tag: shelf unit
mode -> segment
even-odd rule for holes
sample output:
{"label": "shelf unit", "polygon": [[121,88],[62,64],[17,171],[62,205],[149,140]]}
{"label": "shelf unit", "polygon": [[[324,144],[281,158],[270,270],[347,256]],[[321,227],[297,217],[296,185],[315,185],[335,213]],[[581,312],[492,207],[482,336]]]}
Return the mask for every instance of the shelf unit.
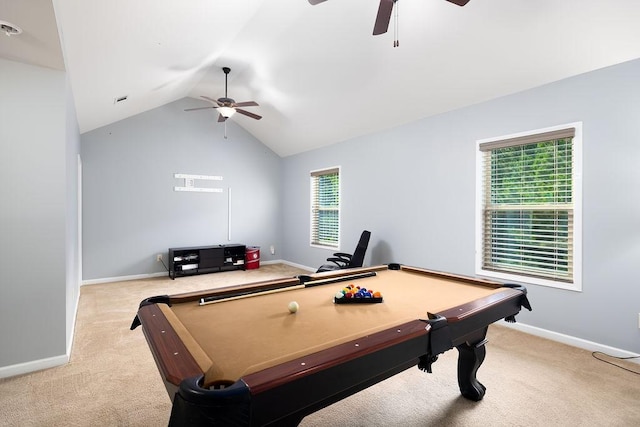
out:
{"label": "shelf unit", "polygon": [[173,248],[169,248],[169,276],[172,280],[180,276],[184,276],[217,272],[230,270],[245,269],[245,260],[246,246],[239,244],[228,244],[224,245]]}

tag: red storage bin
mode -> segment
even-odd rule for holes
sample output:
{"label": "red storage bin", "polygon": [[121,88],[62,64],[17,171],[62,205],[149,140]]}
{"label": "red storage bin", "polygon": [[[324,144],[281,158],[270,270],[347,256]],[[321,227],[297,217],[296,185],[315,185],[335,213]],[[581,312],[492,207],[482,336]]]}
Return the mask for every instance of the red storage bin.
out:
{"label": "red storage bin", "polygon": [[260,247],[254,246],[247,246],[245,254],[245,263],[246,269],[258,269],[260,265]]}

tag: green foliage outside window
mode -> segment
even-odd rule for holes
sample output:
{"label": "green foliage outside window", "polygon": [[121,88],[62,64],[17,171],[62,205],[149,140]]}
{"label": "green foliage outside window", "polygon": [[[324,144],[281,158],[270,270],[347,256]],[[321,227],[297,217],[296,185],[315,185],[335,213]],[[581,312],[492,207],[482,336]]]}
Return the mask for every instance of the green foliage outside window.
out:
{"label": "green foliage outside window", "polygon": [[511,271],[534,275],[551,276],[559,280],[568,280],[571,274],[572,263],[571,259],[572,193],[572,144],[571,137],[530,144],[495,148],[489,152],[489,183],[485,211],[485,247],[484,268]]}
{"label": "green foliage outside window", "polygon": [[571,203],[572,174],[571,155],[571,139],[567,138],[559,140],[496,149],[491,152],[491,203],[495,205],[506,204],[548,204]]}

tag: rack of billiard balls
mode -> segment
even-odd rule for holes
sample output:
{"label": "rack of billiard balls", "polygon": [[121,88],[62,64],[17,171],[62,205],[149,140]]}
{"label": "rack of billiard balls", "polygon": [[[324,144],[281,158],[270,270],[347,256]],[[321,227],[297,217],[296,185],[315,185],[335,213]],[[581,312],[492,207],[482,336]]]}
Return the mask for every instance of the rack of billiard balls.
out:
{"label": "rack of billiard balls", "polygon": [[361,303],[380,303],[384,301],[382,295],[379,291],[375,291],[366,288],[349,284],[335,294],[334,299],[334,303],[338,304]]}

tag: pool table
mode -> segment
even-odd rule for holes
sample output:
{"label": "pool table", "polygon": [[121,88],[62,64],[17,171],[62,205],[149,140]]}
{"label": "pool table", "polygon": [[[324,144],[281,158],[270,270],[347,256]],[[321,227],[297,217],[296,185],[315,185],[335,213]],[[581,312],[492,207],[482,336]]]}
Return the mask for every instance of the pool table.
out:
{"label": "pool table", "polygon": [[[458,380],[461,395],[477,402],[485,395],[485,388],[475,376],[484,359],[487,326],[501,319],[513,321],[523,306],[531,310],[524,287],[395,264],[381,266],[342,270],[178,295],[152,297],[142,301],[131,328],[141,326],[173,404],[169,425],[297,425],[303,417],[413,366],[429,372],[438,355],[455,347],[459,351]],[[335,294],[350,285],[380,292],[382,299],[377,302],[336,303]],[[293,314],[287,307],[292,300],[298,302],[299,310]]]}

